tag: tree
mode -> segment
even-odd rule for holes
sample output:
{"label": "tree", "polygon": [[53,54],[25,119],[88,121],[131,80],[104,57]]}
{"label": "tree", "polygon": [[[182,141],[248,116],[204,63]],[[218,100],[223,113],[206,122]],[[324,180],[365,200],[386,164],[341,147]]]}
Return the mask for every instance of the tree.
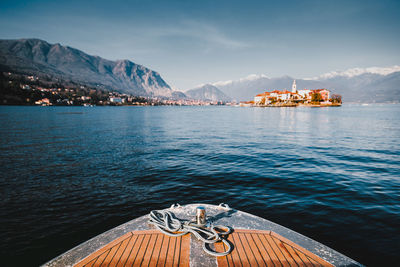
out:
{"label": "tree", "polygon": [[318,93],[312,93],[311,98],[311,102],[314,103],[319,103],[323,101],[322,95],[321,94],[317,92]]}
{"label": "tree", "polygon": [[334,103],[342,103],[342,96],[338,94],[333,94],[331,98],[331,102]]}

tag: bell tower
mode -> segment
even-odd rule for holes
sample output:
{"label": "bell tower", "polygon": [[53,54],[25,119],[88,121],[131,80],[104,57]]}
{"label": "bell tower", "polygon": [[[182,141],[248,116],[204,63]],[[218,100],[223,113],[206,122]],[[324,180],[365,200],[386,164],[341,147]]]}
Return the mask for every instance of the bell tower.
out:
{"label": "bell tower", "polygon": [[294,80],[292,86],[292,93],[296,93],[297,91],[296,80]]}

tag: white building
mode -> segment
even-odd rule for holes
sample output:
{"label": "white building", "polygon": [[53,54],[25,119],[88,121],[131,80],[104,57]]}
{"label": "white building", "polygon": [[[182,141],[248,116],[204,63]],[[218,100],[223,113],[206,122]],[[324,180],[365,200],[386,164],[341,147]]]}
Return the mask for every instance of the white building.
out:
{"label": "white building", "polygon": [[278,95],[278,99],[285,101],[289,100],[290,98],[291,100],[291,93],[289,91],[285,90],[286,91],[281,91]]}
{"label": "white building", "polygon": [[254,104],[258,105],[263,104],[268,104],[270,101],[269,102],[268,98],[270,95],[270,93],[268,92],[264,92],[264,93],[256,95],[254,98]]}
{"label": "white building", "polygon": [[115,103],[123,103],[123,102],[122,98],[118,97],[111,97],[109,98],[110,102]]}
{"label": "white building", "polygon": [[261,103],[262,103],[263,98],[264,98],[263,94],[258,94],[260,95],[256,95],[254,98],[254,103],[257,105]]}
{"label": "white building", "polygon": [[311,90],[307,89],[301,89],[303,90],[298,90],[298,92],[297,92],[301,97],[305,99],[309,97],[308,96],[311,94]]}
{"label": "white building", "polygon": [[294,80],[292,86],[292,93],[296,93],[297,91],[296,80]]}

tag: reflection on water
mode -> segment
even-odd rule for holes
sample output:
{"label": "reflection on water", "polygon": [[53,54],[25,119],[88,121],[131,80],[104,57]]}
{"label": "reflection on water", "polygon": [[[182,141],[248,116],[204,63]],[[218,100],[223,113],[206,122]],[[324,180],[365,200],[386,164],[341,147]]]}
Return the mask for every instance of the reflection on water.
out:
{"label": "reflection on water", "polygon": [[0,129],[0,189],[2,200],[0,211],[1,235],[1,257],[11,264],[38,265],[50,259],[95,235],[136,217],[177,202],[182,204],[194,202],[218,203],[225,202],[231,206],[269,219],[313,238],[367,265],[389,265],[398,259],[400,200],[400,107],[396,105],[345,106],[338,108],[242,108],[220,107],[97,107],[88,109],[81,107],[0,107],[1,124]]}

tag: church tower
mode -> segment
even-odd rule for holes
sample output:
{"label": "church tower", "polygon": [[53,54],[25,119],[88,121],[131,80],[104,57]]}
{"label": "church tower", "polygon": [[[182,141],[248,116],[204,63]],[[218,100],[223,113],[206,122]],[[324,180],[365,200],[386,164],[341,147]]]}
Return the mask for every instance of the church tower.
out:
{"label": "church tower", "polygon": [[297,91],[296,80],[294,80],[292,86],[292,93],[296,93]]}

